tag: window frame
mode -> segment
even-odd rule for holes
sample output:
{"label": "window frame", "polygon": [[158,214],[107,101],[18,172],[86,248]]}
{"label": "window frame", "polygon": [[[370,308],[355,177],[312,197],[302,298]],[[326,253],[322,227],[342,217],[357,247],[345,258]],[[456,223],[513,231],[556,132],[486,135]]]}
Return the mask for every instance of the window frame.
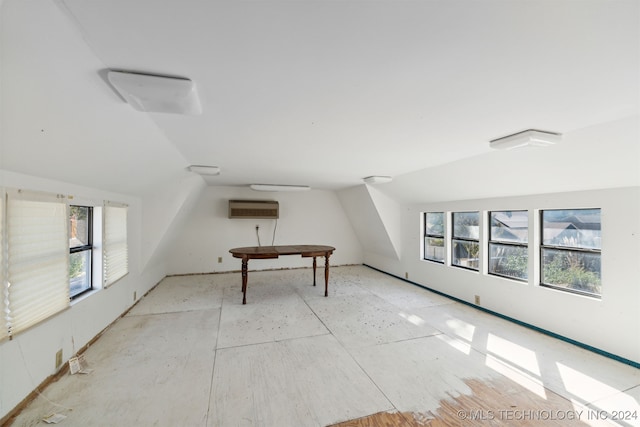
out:
{"label": "window frame", "polygon": [[[479,210],[473,211],[459,211],[451,212],[450,219],[451,217],[451,236],[450,240],[451,246],[451,259],[450,266],[456,267],[472,271],[480,272],[481,263],[480,262],[480,253],[481,247],[480,243],[481,237],[480,232],[482,224],[482,218]],[[467,237],[460,237],[456,236],[456,227],[455,214],[469,214],[471,213],[476,214],[478,219],[478,238],[474,239]],[[457,247],[456,242],[467,242],[476,244],[478,249],[477,260],[477,267],[471,267],[455,263],[456,257],[454,253]]]}
{"label": "window frame", "polygon": [[[600,263],[602,258],[601,254],[602,252],[601,248],[589,248],[573,247],[558,245],[545,244],[544,232],[545,232],[544,212],[553,211],[581,211],[596,210],[600,212],[600,234],[602,231],[601,208],[556,208],[552,209],[541,209],[539,213],[540,229],[540,234],[539,255],[540,259],[539,266],[539,285],[542,287],[579,295],[600,299],[602,298],[602,289],[599,294],[568,287],[559,286],[554,284],[545,283],[544,280],[545,257],[544,250],[552,250],[561,252],[597,255],[600,259]],[[601,264],[600,266],[600,282],[601,280]]]}
{"label": "window frame", "polygon": [[[500,210],[488,211],[488,228],[487,251],[488,260],[487,269],[487,274],[494,276],[505,278],[522,282],[528,282],[529,274],[529,255],[528,251],[529,247],[528,241],[529,225],[528,221],[529,217],[529,211],[525,209],[513,209],[509,210]],[[494,239],[493,237],[492,214],[502,212],[525,212],[527,217],[527,240],[524,242],[516,242],[505,240]],[[492,245],[512,248],[517,247],[525,250],[527,262],[526,277],[523,278],[495,272],[492,271],[491,255],[492,253],[491,249]]]}
{"label": "window frame", "polygon": [[[438,212],[424,212],[423,221],[424,230],[423,243],[423,260],[434,262],[440,264],[445,264],[446,258],[446,217],[445,212],[442,211]],[[443,255],[442,260],[437,259],[433,258],[427,258],[427,239],[434,238],[442,239],[443,243]],[[436,234],[428,233],[427,220],[427,216],[430,214],[438,214],[442,216],[442,221],[443,227],[442,234]]]}
{"label": "window frame", "polygon": [[[69,255],[82,252],[88,252],[88,267],[86,272],[86,276],[89,283],[89,287],[75,294],[71,294],[71,282],[69,291],[71,300],[79,297],[82,295],[95,289],[93,281],[93,275],[94,239],[94,223],[93,206],[81,205],[69,205],[69,215],[71,215],[72,207],[87,208],[87,236],[88,244],[69,248]],[[71,264],[71,257],[70,262]]]}

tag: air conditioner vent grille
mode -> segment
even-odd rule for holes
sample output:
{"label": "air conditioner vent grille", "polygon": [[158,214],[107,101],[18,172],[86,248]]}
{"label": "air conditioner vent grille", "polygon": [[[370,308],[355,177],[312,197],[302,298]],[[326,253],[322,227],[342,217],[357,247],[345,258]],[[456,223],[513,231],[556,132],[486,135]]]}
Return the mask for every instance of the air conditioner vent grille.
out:
{"label": "air conditioner vent grille", "polygon": [[270,217],[278,217],[278,209],[245,209],[239,208],[241,209],[232,209],[231,213],[231,217],[236,218],[244,217],[247,218],[261,217],[265,216]]}
{"label": "air conditioner vent grille", "polygon": [[268,219],[277,219],[279,216],[279,205],[277,201],[265,201],[243,200],[229,200],[229,218],[245,218]]}

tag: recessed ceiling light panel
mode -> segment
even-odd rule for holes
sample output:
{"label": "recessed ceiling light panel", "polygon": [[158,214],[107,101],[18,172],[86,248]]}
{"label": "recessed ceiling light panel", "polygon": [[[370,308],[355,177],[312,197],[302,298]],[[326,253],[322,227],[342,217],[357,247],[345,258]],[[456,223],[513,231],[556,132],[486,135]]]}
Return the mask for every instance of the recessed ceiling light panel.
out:
{"label": "recessed ceiling light panel", "polygon": [[194,82],[188,79],[132,72],[110,70],[107,75],[108,80],[122,97],[134,108],[139,111],[195,115],[201,114],[202,110]]}
{"label": "recessed ceiling light panel", "polygon": [[310,190],[310,186],[298,185],[291,185],[269,184],[251,184],[250,188],[256,191],[269,191],[273,192],[286,191],[305,191]]}
{"label": "recessed ceiling light panel", "polygon": [[490,147],[496,149],[503,149],[507,150],[529,146],[544,147],[552,145],[560,141],[561,139],[561,134],[550,132],[531,129],[496,139],[490,141]]}
{"label": "recessed ceiling light panel", "polygon": [[190,165],[188,169],[193,172],[197,173],[201,175],[214,176],[218,175],[221,173],[221,169],[219,167],[215,166],[193,165]]}
{"label": "recessed ceiling light panel", "polygon": [[392,177],[390,176],[369,176],[364,178],[363,177],[363,181],[368,184],[379,184],[388,183],[392,181]]}

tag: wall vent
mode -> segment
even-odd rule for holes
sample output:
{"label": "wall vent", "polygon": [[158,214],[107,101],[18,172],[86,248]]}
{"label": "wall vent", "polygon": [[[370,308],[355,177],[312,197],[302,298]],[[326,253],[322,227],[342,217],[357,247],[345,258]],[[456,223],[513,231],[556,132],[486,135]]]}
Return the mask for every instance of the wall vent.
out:
{"label": "wall vent", "polygon": [[279,202],[275,201],[245,200],[229,200],[229,218],[234,219],[240,218],[253,219],[279,219]]}

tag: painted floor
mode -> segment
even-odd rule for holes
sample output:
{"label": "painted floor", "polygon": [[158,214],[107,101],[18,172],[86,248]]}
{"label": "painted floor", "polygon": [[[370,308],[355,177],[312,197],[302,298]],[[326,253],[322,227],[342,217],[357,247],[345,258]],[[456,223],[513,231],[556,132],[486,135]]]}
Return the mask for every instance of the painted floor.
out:
{"label": "painted floor", "polygon": [[364,266],[332,267],[328,299],[323,296],[324,286],[312,287],[311,269],[250,272],[246,306],[241,304],[240,273],[168,277],[86,350],[84,357],[92,373],[67,375],[49,386],[15,418],[13,426],[41,426],[42,418],[51,413],[66,415],[60,426],[239,426],[292,427],[342,425],[346,426],[593,425],[640,425],[640,370],[555,339],[430,292]]}

